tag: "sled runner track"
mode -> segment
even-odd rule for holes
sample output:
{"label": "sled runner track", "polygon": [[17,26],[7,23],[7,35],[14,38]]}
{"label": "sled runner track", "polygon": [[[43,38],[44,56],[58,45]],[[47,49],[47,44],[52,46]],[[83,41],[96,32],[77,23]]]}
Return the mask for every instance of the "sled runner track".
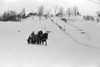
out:
{"label": "sled runner track", "polygon": [[[82,33],[82,32],[86,32],[85,31],[77,26],[74,25],[70,23],[65,23],[68,25],[73,27]],[[85,36],[90,40],[91,40],[91,37],[89,36]],[[90,34],[88,32],[85,33]]]}
{"label": "sled runner track", "polygon": [[56,23],[55,23],[53,19],[50,18],[51,21],[57,26],[59,26],[57,27],[61,29],[60,30],[70,37],[72,40],[82,45],[90,48],[99,49],[100,51],[100,48],[99,47],[91,46],[87,44],[81,42],[72,37],[69,33],[64,30],[63,27],[62,27]]}
{"label": "sled runner track", "polygon": [[78,27],[72,24],[68,23],[67,24],[75,28],[79,31],[83,31],[83,29],[81,29]]}

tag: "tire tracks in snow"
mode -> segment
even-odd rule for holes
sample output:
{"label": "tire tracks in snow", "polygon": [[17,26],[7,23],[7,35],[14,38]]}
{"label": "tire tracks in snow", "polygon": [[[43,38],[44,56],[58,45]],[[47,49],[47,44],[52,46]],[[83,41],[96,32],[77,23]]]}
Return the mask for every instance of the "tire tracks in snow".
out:
{"label": "tire tracks in snow", "polygon": [[[73,41],[82,45],[83,46],[89,47],[90,48],[99,49],[100,51],[100,48],[99,47],[91,46],[87,44],[83,43],[76,39],[67,32],[66,33],[65,29],[62,29],[64,28],[59,25],[60,24],[55,23],[53,19],[49,18],[52,22],[54,24],[59,28],[60,28],[60,30],[70,37]],[[70,25],[75,27],[73,28],[77,28],[79,30],[83,30],[79,28],[78,27],[71,24]]]}

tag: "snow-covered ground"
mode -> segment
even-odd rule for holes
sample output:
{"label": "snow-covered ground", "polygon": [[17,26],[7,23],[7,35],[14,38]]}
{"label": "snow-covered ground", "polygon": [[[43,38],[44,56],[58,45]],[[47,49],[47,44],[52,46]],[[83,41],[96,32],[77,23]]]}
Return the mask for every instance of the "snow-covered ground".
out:
{"label": "snow-covered ground", "polygon": [[[0,67],[100,67],[100,24],[95,22],[89,21],[87,22],[81,19],[72,21],[70,20],[66,23],[65,23],[57,18],[51,18],[54,20],[54,24],[49,18],[48,20],[42,19],[40,22],[37,17],[33,20],[34,17],[30,17],[30,18],[23,20],[20,22],[0,22]],[[32,31],[35,31],[36,34],[39,30],[47,31],[51,31],[49,34],[48,44],[47,46],[41,45],[31,45],[27,44],[27,39],[29,35],[30,35]],[[64,31],[58,27],[57,26],[56,24],[65,28],[65,31]]]}

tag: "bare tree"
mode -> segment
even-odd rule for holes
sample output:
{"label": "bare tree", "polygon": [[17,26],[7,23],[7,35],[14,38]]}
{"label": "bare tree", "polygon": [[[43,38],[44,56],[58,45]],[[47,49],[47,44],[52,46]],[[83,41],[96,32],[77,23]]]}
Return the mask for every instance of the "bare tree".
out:
{"label": "bare tree", "polygon": [[44,15],[43,16],[47,19],[49,17],[51,10],[46,10]]}
{"label": "bare tree", "polygon": [[54,9],[55,15],[56,15],[58,8],[58,6],[55,6]]}
{"label": "bare tree", "polygon": [[66,12],[67,12],[67,13],[70,18],[72,11],[71,13],[71,8],[68,8]]}
{"label": "bare tree", "polygon": [[41,5],[38,9],[38,14],[40,21],[42,16],[43,16],[44,8],[43,6],[42,6]]}
{"label": "bare tree", "polygon": [[60,7],[58,13],[61,17],[64,15],[64,8],[62,7]]}
{"label": "bare tree", "polygon": [[74,15],[77,16],[78,9],[77,6],[74,6],[73,9]]}
{"label": "bare tree", "polygon": [[22,10],[19,15],[20,15],[21,18],[25,18],[26,14],[24,13],[26,13],[25,8],[22,8]]}

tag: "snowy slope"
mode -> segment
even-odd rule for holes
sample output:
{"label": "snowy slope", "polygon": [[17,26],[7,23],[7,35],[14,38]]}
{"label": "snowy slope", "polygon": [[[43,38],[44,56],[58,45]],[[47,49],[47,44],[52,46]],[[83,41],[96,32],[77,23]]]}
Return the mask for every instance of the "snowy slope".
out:
{"label": "snowy slope", "polygon": [[[31,17],[26,20],[21,21],[21,23],[19,22],[13,22],[15,23],[10,22],[0,23],[0,67],[99,67],[100,65],[100,50],[94,47],[99,47],[99,28],[99,24],[93,23],[88,23],[84,21],[82,23],[78,22],[71,22],[69,21],[68,23],[70,22],[70,24],[65,23],[57,18],[55,18],[53,19],[55,23],[57,23],[63,27],[64,24],[65,26],[66,31],[64,32],[55,25],[50,19],[46,20],[44,19],[40,21],[39,22],[38,18],[34,18],[37,19],[33,21]],[[51,31],[51,33],[49,33],[48,45],[47,46],[41,45],[28,45],[26,40],[32,31],[35,31],[36,34],[39,30],[47,31]],[[81,34],[79,30],[80,29],[85,30],[86,34]],[[84,46],[83,43],[88,44],[88,45],[93,46],[93,47]],[[70,34],[71,36],[71,37],[67,34],[66,33],[66,32]],[[78,43],[77,41],[82,42],[82,43]],[[74,27],[77,26],[78,28]],[[92,31],[91,29],[92,27]],[[95,34],[94,32],[95,30]],[[97,39],[98,41],[96,41]],[[75,26],[72,26],[73,25]],[[72,37],[74,38],[71,38]]]}

